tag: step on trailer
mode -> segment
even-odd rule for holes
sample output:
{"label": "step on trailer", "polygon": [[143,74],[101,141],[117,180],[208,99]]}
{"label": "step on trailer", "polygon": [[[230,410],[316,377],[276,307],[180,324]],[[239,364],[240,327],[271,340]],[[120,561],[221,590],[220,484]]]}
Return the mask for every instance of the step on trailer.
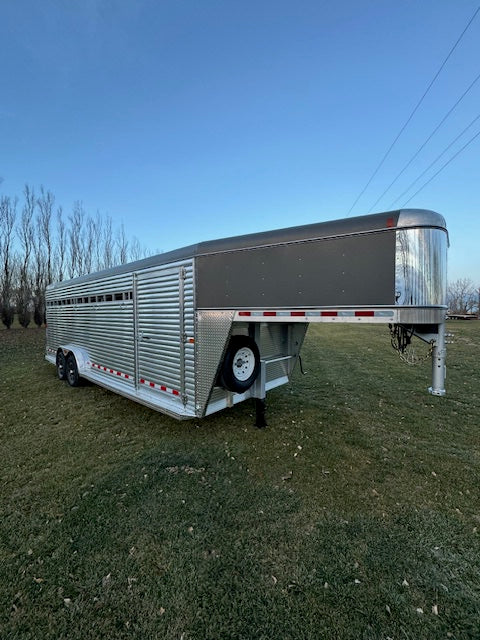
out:
{"label": "step on trailer", "polygon": [[391,326],[393,344],[401,352],[414,336],[431,345],[432,365],[432,395],[444,396],[445,365],[446,263],[448,236],[443,216],[428,210],[399,210],[205,242],[48,286],[46,294],[47,324],[46,359],[56,365],[58,377],[76,387],[81,377],[179,419],[199,418],[253,397],[256,401],[258,426],[264,426],[265,392],[290,381],[309,323],[385,323]]}

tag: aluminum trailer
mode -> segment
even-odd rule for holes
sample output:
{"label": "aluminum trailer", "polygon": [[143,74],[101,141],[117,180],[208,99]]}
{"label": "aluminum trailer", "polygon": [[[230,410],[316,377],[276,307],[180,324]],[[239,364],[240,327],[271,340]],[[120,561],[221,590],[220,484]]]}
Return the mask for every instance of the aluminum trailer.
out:
{"label": "aluminum trailer", "polygon": [[444,395],[445,366],[446,262],[448,238],[444,217],[432,211],[405,209],[205,242],[48,286],[46,294],[47,324],[46,359],[56,365],[58,377],[76,387],[81,377],[179,419],[202,417],[250,398],[256,398],[258,426],[264,425],[264,400],[267,391],[288,382],[296,364],[309,323],[388,323],[401,351],[414,335],[432,346],[432,395]]}

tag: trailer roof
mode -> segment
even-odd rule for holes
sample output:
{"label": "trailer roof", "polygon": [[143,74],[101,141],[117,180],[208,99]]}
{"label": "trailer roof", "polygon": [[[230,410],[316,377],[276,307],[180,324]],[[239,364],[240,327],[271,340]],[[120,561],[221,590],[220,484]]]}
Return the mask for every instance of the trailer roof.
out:
{"label": "trailer roof", "polygon": [[105,277],[113,276],[205,255],[273,245],[306,241],[317,239],[359,234],[395,228],[424,227],[446,228],[445,219],[439,214],[430,210],[414,209],[404,209],[393,211],[317,223],[219,239],[202,242],[178,249],[82,276],[67,281],[51,284],[47,288],[52,289],[69,284],[78,284]]}

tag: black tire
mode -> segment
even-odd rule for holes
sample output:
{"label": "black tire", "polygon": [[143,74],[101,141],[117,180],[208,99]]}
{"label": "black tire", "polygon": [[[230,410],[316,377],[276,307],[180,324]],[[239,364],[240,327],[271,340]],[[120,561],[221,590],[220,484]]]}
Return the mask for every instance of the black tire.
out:
{"label": "black tire", "polygon": [[56,363],[57,375],[58,379],[62,381],[66,380],[66,358],[62,350],[59,350],[56,357]]}
{"label": "black tire", "polygon": [[255,381],[260,371],[260,354],[257,345],[253,339],[247,336],[239,335],[231,337],[221,369],[219,380],[220,385],[229,391],[238,393],[242,393],[249,389]]}
{"label": "black tire", "polygon": [[66,377],[67,381],[70,386],[75,387],[79,386],[80,382],[80,377],[78,372],[78,368],[75,357],[73,353],[69,353],[66,359]]}

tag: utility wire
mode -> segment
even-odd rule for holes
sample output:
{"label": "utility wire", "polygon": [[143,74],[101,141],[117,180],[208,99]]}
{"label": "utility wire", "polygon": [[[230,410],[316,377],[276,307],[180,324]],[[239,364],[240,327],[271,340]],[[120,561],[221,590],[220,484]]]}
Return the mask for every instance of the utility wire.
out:
{"label": "utility wire", "polygon": [[417,157],[439,129],[473,87],[480,79],[480,74],[479,74],[450,109],[435,128],[397,175],[389,185],[370,208],[369,212],[371,212],[378,203],[386,194],[399,178]]}
{"label": "utility wire", "polygon": [[447,161],[443,166],[411,196],[402,206],[402,208],[404,207],[434,179],[445,168],[466,148],[480,135],[480,131],[478,131],[468,142]]}
{"label": "utility wire", "polygon": [[451,56],[480,10],[480,5],[479,5],[446,57],[435,75],[427,87],[425,91],[406,121],[393,141],[364,187],[353,203],[348,212],[347,217],[351,212],[372,181],[382,166],[405,129],[408,125],[425,98],[434,83],[438,77]]}
{"label": "utility wire", "polygon": [[459,139],[463,136],[466,131],[472,127],[474,123],[480,119],[480,114],[479,114],[464,128],[462,132],[455,137],[455,138],[429,165],[394,201],[392,201],[388,207],[390,210],[396,203],[399,200],[408,193],[415,184],[422,178]]}

